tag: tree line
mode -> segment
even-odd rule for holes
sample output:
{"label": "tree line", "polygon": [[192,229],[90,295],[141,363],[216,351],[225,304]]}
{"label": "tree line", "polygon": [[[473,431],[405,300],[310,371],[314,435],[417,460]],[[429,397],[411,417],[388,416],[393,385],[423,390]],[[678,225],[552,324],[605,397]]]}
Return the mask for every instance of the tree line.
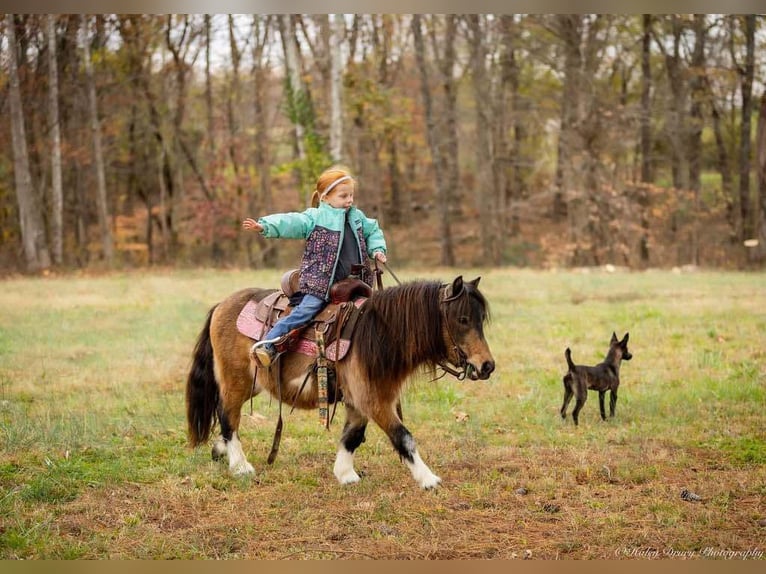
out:
{"label": "tree line", "polygon": [[0,264],[7,270],[166,264],[214,264],[281,265],[279,245],[238,231],[243,216],[305,208],[317,174],[333,163],[343,163],[359,176],[359,206],[381,222],[399,259],[434,265],[722,265],[738,266],[766,260],[766,101],[762,15],[452,14],[267,15],[6,14],[0,26],[0,104],[7,119],[0,128]]}

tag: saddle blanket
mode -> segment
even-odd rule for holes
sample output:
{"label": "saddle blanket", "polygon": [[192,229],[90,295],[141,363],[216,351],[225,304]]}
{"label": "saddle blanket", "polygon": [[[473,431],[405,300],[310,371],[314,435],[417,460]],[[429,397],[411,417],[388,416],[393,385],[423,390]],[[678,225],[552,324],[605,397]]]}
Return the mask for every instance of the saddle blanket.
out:
{"label": "saddle blanket", "polygon": [[[256,310],[258,303],[250,299],[243,308],[238,317],[236,324],[239,332],[258,342],[268,330],[265,324],[257,317]],[[341,338],[339,342],[333,341],[326,344],[326,358],[332,361],[342,360],[350,346],[350,340]],[[314,340],[301,336],[295,344],[290,346],[291,351],[318,358],[318,345]],[[357,298],[353,303],[358,308],[365,302],[367,298]],[[315,323],[310,323],[303,332],[314,328]]]}

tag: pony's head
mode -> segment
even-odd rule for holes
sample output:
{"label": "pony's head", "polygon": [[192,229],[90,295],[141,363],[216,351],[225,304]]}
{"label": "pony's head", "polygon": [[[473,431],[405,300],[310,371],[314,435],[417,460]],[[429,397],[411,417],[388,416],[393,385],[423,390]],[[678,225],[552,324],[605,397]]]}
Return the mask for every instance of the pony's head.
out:
{"label": "pony's head", "polygon": [[458,276],[452,283],[444,286],[441,300],[444,316],[444,335],[450,361],[457,366],[465,368],[466,375],[473,380],[481,379],[486,381],[495,368],[495,362],[484,335],[484,325],[489,319],[488,303],[478,288],[480,277],[468,282],[463,281],[462,276]]}

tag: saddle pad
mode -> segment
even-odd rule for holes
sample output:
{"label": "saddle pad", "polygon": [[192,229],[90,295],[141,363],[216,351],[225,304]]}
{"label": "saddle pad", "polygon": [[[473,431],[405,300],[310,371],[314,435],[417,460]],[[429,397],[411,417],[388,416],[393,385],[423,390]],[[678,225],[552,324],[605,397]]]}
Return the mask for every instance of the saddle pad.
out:
{"label": "saddle pad", "polygon": [[[238,317],[236,323],[238,331],[244,335],[256,341],[260,340],[267,331],[265,324],[256,315],[257,302],[253,300],[249,300],[243,308]],[[346,339],[341,338],[338,344],[334,341],[328,344],[326,348],[326,355],[329,360],[334,361],[342,359],[346,354],[350,346],[350,341]],[[291,350],[309,356],[318,357],[318,347],[316,342],[303,337],[302,336]],[[354,301],[354,305],[358,307],[362,305],[366,299],[361,298]]]}

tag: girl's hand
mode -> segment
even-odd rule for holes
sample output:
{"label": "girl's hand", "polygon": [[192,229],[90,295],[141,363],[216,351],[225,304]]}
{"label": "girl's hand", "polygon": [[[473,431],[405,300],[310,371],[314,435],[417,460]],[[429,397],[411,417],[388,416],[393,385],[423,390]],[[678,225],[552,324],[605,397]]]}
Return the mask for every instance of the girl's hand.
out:
{"label": "girl's hand", "polygon": [[377,251],[374,255],[375,259],[381,262],[382,263],[386,263],[387,259],[386,254],[381,251]]}
{"label": "girl's hand", "polygon": [[260,232],[265,228],[255,220],[251,218],[247,218],[243,220],[242,225],[243,229],[248,230],[254,230]]}

